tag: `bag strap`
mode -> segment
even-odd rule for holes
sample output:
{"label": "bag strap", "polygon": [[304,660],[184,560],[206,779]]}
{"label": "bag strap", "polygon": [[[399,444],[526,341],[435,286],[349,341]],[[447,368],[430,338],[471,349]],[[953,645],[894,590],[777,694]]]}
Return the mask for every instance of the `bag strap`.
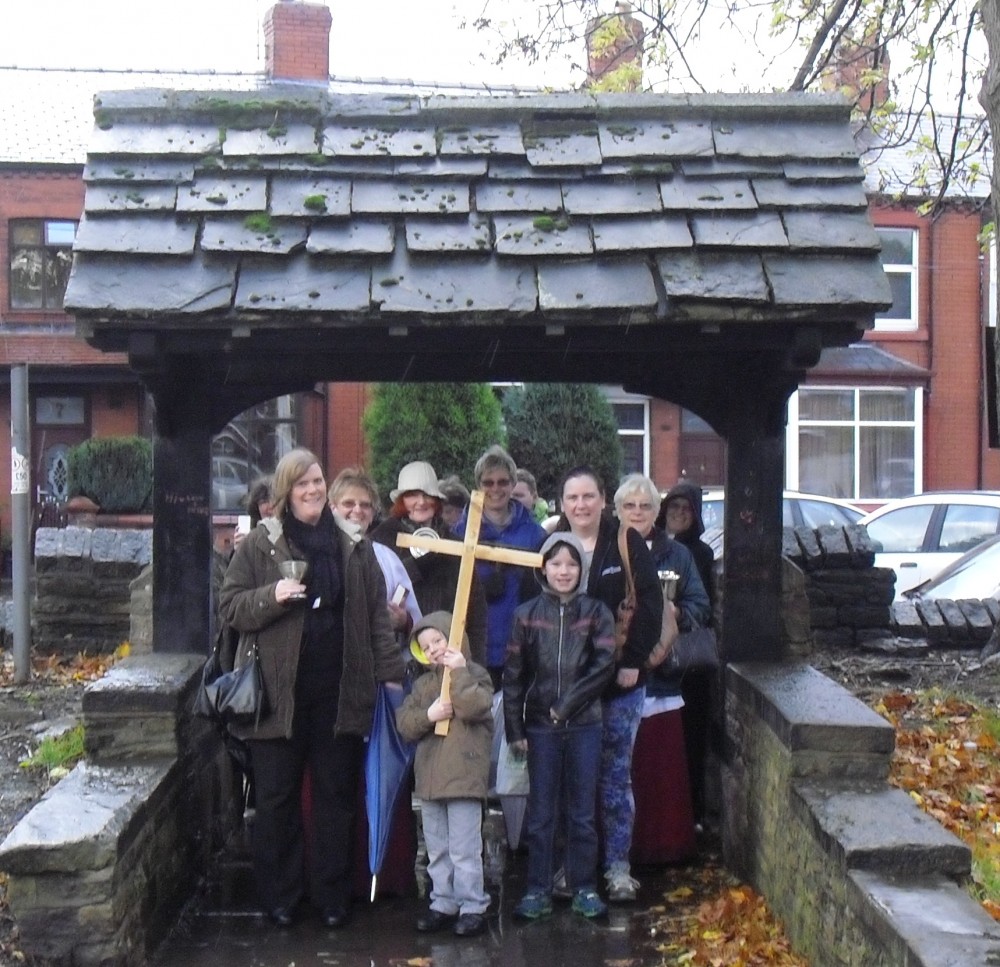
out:
{"label": "bag strap", "polygon": [[627,527],[621,526],[618,532],[618,545],[623,568],[626,578],[626,598],[634,599],[636,595],[633,575],[628,550],[626,533]]}

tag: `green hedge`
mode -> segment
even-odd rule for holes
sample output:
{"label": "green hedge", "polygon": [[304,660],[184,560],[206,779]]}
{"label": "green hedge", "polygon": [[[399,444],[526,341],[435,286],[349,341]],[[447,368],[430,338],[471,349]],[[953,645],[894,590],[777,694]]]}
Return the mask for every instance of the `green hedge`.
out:
{"label": "green hedge", "polygon": [[136,436],[91,439],[71,449],[68,454],[68,483],[70,496],[85,496],[96,502],[104,512],[125,513],[145,512],[151,510],[153,481],[152,448],[150,441]]}

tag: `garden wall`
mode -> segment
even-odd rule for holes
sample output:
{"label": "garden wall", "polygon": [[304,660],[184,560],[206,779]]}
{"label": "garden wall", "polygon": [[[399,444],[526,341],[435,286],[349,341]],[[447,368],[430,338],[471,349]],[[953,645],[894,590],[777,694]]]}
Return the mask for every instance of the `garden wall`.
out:
{"label": "garden wall", "polygon": [[804,663],[730,665],[726,670],[725,717],[726,751],[722,772],[724,804],[723,841],[726,865],[765,896],[773,912],[782,920],[794,947],[815,967],[982,967],[1000,963],[1000,927],[963,889],[972,865],[969,849],[924,812],[903,792],[886,784],[894,740],[893,727],[842,688]]}
{"label": "garden wall", "polygon": [[111,653],[130,636],[131,583],[151,560],[152,532],[147,530],[69,526],[64,528],[38,528],[35,540],[35,598],[33,604],[33,645],[40,654],[71,654],[83,651],[92,654]]}

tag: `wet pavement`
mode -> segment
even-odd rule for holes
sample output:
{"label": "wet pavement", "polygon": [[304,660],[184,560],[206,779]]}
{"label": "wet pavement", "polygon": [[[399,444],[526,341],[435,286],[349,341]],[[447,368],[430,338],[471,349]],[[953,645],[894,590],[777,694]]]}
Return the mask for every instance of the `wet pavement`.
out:
{"label": "wet pavement", "polygon": [[557,902],[553,916],[537,923],[514,922],[510,913],[524,890],[526,857],[505,849],[486,877],[492,899],[487,933],[475,938],[457,938],[448,931],[431,935],[416,933],[413,923],[426,904],[417,898],[380,897],[373,903],[355,901],[349,926],[338,931],[324,928],[316,911],[304,904],[292,929],[279,929],[258,913],[254,899],[249,862],[244,850],[231,850],[214,868],[201,895],[192,902],[178,926],[153,959],[153,967],[306,967],[329,964],[344,967],[533,967],[605,967],[609,964],[661,964],[663,959],[656,949],[665,939],[653,931],[649,908],[662,904],[665,890],[676,886],[676,870],[671,881],[669,869],[639,870],[641,885],[638,903],[612,906],[607,920],[590,922],[571,913],[568,902]]}

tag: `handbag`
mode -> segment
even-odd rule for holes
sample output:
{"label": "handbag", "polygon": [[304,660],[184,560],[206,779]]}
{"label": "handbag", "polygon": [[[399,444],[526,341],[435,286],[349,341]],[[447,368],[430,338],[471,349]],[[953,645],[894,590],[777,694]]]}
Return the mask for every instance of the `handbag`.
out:
{"label": "handbag", "polygon": [[668,657],[676,646],[679,635],[679,631],[671,600],[664,586],[663,591],[663,611],[660,637],[644,663],[647,670],[652,670],[660,666]]}
{"label": "handbag", "polygon": [[[627,545],[625,528],[620,528],[618,538],[622,566],[626,576],[626,597],[619,603],[616,615],[615,636],[615,653],[616,661],[620,659],[636,606],[636,592]],[[644,664],[645,669],[651,670],[661,665],[670,653],[678,637],[678,629],[672,607],[668,607],[669,601],[664,587],[663,592],[664,599],[660,635]]]}
{"label": "handbag", "polygon": [[713,628],[699,626],[680,633],[671,652],[670,669],[683,673],[690,671],[701,672],[718,670],[720,663],[716,634]]}
{"label": "handbag", "polygon": [[628,552],[626,536],[626,530],[623,526],[618,533],[618,543],[622,566],[626,579],[626,595],[618,605],[615,614],[615,661],[620,661],[636,607],[636,591]]}
{"label": "handbag", "polygon": [[200,694],[196,699],[195,710],[197,714],[206,714],[226,724],[258,724],[261,716],[266,711],[266,697],[259,662],[259,653],[255,639],[247,661],[231,671],[214,674],[214,668],[219,666],[215,650],[206,662]]}
{"label": "handbag", "polygon": [[195,695],[193,710],[194,714],[206,718],[215,719],[216,717],[213,701],[209,696],[209,689],[223,673],[219,644],[217,640],[212,652],[203,667],[200,686]]}

